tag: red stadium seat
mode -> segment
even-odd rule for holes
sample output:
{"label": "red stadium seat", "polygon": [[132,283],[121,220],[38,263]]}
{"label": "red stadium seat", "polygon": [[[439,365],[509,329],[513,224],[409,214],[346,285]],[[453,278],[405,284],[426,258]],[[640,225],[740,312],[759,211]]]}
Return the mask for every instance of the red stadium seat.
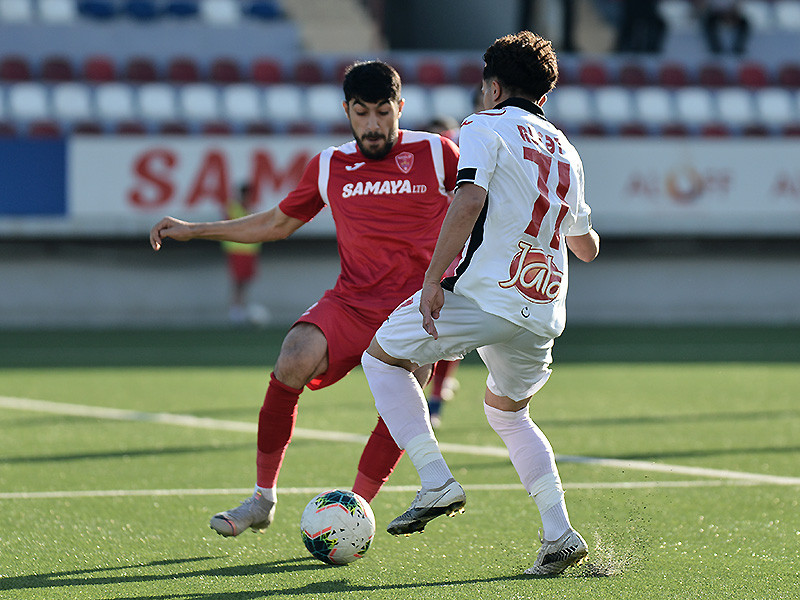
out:
{"label": "red stadium seat", "polygon": [[27,60],[21,56],[7,56],[0,61],[0,80],[9,81],[29,81],[31,78],[31,68]]}
{"label": "red stadium seat", "polygon": [[75,124],[72,128],[72,134],[93,135],[99,135],[104,133],[103,127],[99,123],[92,121],[84,121]]}
{"label": "red stadium seat", "polygon": [[448,79],[446,70],[444,64],[438,61],[430,59],[423,59],[418,62],[417,67],[416,79],[418,84],[425,85],[442,85],[446,83]]}
{"label": "red stadium seat", "polygon": [[212,82],[225,84],[230,83],[236,83],[241,81],[241,73],[239,64],[235,59],[223,57],[212,61],[209,72],[209,78]]}
{"label": "red stadium seat", "polygon": [[604,136],[608,134],[604,126],[598,123],[588,123],[583,125],[579,129],[579,134],[583,136],[589,136],[593,137]]}
{"label": "red stadium seat", "polygon": [[3,121],[0,124],[0,138],[15,137],[17,133],[16,127],[11,123]]}
{"label": "red stadium seat", "polygon": [[314,128],[311,124],[307,123],[292,123],[288,129],[288,133],[301,135],[314,133]]}
{"label": "red stadium seat", "polygon": [[157,69],[154,62],[150,58],[144,57],[133,57],[127,63],[124,69],[123,77],[131,82],[144,83],[158,81],[158,76]]}
{"label": "red stadium seat", "polygon": [[457,84],[480,87],[483,74],[483,64],[475,61],[467,61],[460,65],[457,70]]}
{"label": "red stadium seat", "polygon": [[274,128],[268,124],[261,122],[256,123],[251,123],[247,125],[245,129],[245,133],[249,135],[268,135],[274,133]]}
{"label": "red stadium seat", "polygon": [[41,78],[46,81],[52,81],[61,82],[74,80],[74,71],[72,63],[68,58],[61,56],[51,56],[43,60],[41,70]]}
{"label": "red stadium seat", "polygon": [[159,133],[166,135],[186,135],[190,133],[190,131],[187,125],[183,123],[175,121],[167,121],[169,122],[162,123],[159,128]]}
{"label": "red stadium seat", "polygon": [[83,77],[88,81],[95,83],[109,82],[115,80],[115,69],[113,60],[105,56],[93,56],[86,59],[83,70]]}
{"label": "red stadium seat", "polygon": [[660,135],[667,137],[684,137],[689,135],[689,131],[685,125],[677,123],[671,123],[673,124],[668,124],[662,127],[660,131]]}
{"label": "red stadium seat", "polygon": [[770,132],[767,127],[761,124],[751,124],[746,126],[742,130],[742,134],[749,137],[765,137],[770,135]]}
{"label": "red stadium seat", "polygon": [[664,87],[671,88],[687,86],[690,78],[684,66],[678,63],[669,62],[661,65],[658,72],[658,83]]}
{"label": "red stadium seat", "polygon": [[792,124],[794,125],[789,125],[783,128],[781,132],[784,136],[796,137],[800,137],[800,124]]}
{"label": "red stadium seat", "polygon": [[325,79],[323,70],[321,66],[317,61],[308,59],[301,59],[292,67],[292,78],[296,83],[313,84],[322,83]]}
{"label": "red stadium seat", "polygon": [[607,71],[603,64],[594,62],[587,62],[580,65],[578,72],[578,83],[587,86],[594,87],[606,85],[609,83],[609,79]]}
{"label": "red stadium seat", "polygon": [[620,127],[619,134],[623,136],[630,137],[643,137],[649,135],[647,128],[643,124],[639,123],[629,123]]}
{"label": "red stadium seat", "polygon": [[713,88],[717,88],[726,86],[730,84],[728,74],[722,66],[717,64],[706,64],[700,68],[698,76],[698,81],[701,86]]}
{"label": "red stadium seat", "polygon": [[62,135],[61,129],[57,123],[52,121],[35,121],[30,124],[28,130],[27,134],[29,137],[42,138],[51,138],[58,137]]}
{"label": "red stadium seat", "polygon": [[779,85],[785,87],[800,88],[800,63],[788,63],[783,65],[779,68],[777,77]]}
{"label": "red stadium seat", "polygon": [[170,61],[167,67],[167,80],[176,83],[192,83],[200,80],[199,70],[197,64],[193,58],[187,57],[176,57]]}
{"label": "red stadium seat", "polygon": [[759,88],[766,87],[769,83],[768,75],[763,65],[755,62],[744,62],[739,66],[738,73],[739,84],[747,88]]}
{"label": "red stadium seat", "polygon": [[283,70],[280,61],[268,58],[258,58],[253,61],[251,69],[251,78],[254,83],[270,84],[275,83],[280,83],[283,79]]}
{"label": "red stadium seat", "polygon": [[729,129],[726,125],[719,123],[711,123],[706,125],[701,128],[700,132],[703,137],[728,137],[731,133]]}
{"label": "red stadium seat", "polygon": [[202,128],[202,133],[209,135],[230,135],[233,133],[231,125],[229,123],[220,121],[215,121],[213,122],[209,122],[204,124]]}
{"label": "red stadium seat", "polygon": [[117,124],[116,133],[120,135],[143,135],[147,133],[147,129],[143,123],[136,121],[127,121]]}
{"label": "red stadium seat", "polygon": [[640,87],[649,84],[649,76],[644,67],[638,64],[631,63],[622,66],[619,73],[618,79],[620,84],[624,86],[635,87]]}

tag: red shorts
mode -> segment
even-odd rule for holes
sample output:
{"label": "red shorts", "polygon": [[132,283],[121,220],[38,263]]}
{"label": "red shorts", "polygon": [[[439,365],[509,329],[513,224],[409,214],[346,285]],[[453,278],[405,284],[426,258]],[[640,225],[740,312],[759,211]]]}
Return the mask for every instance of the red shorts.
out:
{"label": "red shorts", "polygon": [[334,294],[329,290],[296,321],[314,324],[321,329],[327,341],[328,349],[328,367],[327,371],[307,384],[308,388],[314,390],[326,387],[341,379],[361,363],[361,356],[369,345],[375,333],[388,316],[388,312],[378,311],[365,312],[352,308],[340,297]]}
{"label": "red shorts", "polygon": [[246,282],[251,280],[255,276],[258,258],[258,254],[246,254],[228,253],[228,263],[230,271],[235,282]]}

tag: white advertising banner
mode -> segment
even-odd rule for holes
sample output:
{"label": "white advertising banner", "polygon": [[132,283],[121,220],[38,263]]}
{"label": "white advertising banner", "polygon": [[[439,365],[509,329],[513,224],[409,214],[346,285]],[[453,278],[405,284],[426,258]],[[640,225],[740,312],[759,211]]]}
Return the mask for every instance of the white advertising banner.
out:
{"label": "white advertising banner", "polygon": [[[345,142],[349,136],[304,136],[230,137],[157,137],[125,138],[95,137],[76,137],[69,143],[68,158],[67,214],[70,220],[93,233],[146,233],[161,216],[168,215],[187,220],[215,220],[223,218],[223,206],[234,189],[246,181],[254,185],[257,199],[256,210],[266,210],[275,206],[297,185],[306,165],[313,156],[328,146]],[[323,211],[297,234],[332,235],[334,228],[329,210]]]}

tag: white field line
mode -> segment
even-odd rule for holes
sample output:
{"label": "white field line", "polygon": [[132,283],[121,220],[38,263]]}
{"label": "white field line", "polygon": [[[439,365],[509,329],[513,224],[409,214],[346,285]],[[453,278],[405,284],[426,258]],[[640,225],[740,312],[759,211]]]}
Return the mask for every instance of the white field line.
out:
{"label": "white field line", "polygon": [[[18,492],[0,493],[0,500],[65,499],[78,498],[125,497],[161,497],[230,495],[243,496],[252,494],[252,488],[222,488],[218,489],[162,489],[140,490],[86,490],[31,492]],[[693,480],[689,481],[609,482],[565,483],[564,488],[573,490],[584,489],[642,489],[665,488],[686,488],[759,485],[755,482],[731,480]],[[464,485],[465,490],[472,492],[481,491],[514,491],[525,493],[520,483],[513,484],[482,484]],[[279,488],[279,495],[315,495],[327,489],[349,489],[349,485],[337,486]],[[413,493],[418,491],[418,486],[387,486],[381,489],[381,493]]]}
{"label": "white field line", "polygon": [[[153,413],[120,409],[0,396],[0,407],[20,410],[115,420],[155,423],[187,427],[256,433],[257,424],[168,413]],[[588,464],[622,470],[626,469],[653,472],[659,472],[764,484],[800,486],[800,477],[790,477],[660,463],[655,462],[565,455],[557,455],[556,461]],[[367,436],[342,432],[314,430],[298,428],[294,432],[295,438],[364,444]],[[508,457],[507,449],[499,447],[441,443],[442,452],[485,456]]]}

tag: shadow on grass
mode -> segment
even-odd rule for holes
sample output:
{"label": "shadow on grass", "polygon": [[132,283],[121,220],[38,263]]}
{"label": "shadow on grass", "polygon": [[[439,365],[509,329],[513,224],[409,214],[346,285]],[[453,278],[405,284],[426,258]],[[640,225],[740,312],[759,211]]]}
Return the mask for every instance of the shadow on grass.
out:
{"label": "shadow on grass", "polygon": [[194,455],[211,452],[218,452],[237,451],[254,447],[252,443],[242,443],[214,446],[209,445],[166,448],[154,448],[123,450],[112,452],[84,453],[56,455],[24,456],[0,458],[0,464],[17,464],[63,462],[89,460],[101,460],[142,457],[190,454]]}

